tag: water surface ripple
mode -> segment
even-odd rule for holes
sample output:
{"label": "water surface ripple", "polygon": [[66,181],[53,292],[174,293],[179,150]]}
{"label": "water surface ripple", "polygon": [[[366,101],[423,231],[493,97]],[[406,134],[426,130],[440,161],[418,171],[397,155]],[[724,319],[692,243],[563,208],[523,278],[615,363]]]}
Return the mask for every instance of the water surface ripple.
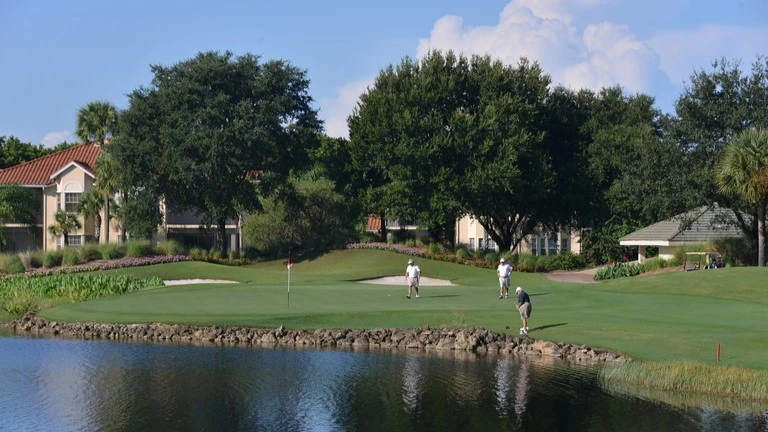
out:
{"label": "water surface ripple", "polygon": [[711,408],[683,408],[630,396],[606,393],[597,385],[597,369],[555,361],[518,360],[495,356],[476,356],[468,353],[362,352],[289,349],[264,349],[0,337],[0,431],[456,431],[537,430],[612,431],[621,430],[644,431],[767,431],[766,414],[722,412]]}

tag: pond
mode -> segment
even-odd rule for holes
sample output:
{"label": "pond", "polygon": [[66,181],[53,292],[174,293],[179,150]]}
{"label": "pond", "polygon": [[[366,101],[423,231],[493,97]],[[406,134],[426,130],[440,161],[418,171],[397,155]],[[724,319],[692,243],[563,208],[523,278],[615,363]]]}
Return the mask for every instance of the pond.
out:
{"label": "pond", "polygon": [[438,353],[374,351],[363,352],[122,343],[93,341],[0,337],[0,430],[19,431],[360,431],[495,431],[499,430],[650,431],[670,430],[739,431],[767,430],[765,414],[734,413],[694,407],[684,408],[640,398],[609,393],[599,388],[596,367],[578,366],[559,361],[546,362],[462,353]]}

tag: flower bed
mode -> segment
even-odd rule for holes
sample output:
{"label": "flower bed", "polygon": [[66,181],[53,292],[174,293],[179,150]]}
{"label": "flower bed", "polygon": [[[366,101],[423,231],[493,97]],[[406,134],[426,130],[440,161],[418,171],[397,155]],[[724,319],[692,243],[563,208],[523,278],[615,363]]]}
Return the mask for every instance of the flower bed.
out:
{"label": "flower bed", "polygon": [[116,269],[128,267],[142,266],[184,261],[190,261],[191,258],[181,255],[177,255],[167,256],[163,255],[159,256],[136,258],[124,258],[113,260],[97,262],[92,262],[85,264],[59,267],[48,269],[37,269],[18,274],[14,274],[10,275],[0,274],[0,279],[8,279],[30,277],[35,277],[77,273]]}

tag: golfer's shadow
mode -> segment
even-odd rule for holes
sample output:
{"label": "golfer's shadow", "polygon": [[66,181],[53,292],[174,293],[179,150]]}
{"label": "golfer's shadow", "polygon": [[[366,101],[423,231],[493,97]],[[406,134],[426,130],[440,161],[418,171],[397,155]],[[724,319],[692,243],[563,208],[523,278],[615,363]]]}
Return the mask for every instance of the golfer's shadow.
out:
{"label": "golfer's shadow", "polygon": [[432,295],[426,296],[424,297],[433,298],[452,297],[457,297],[460,295],[456,294],[448,294],[446,295]]}
{"label": "golfer's shadow", "polygon": [[555,324],[544,325],[542,326],[536,327],[529,329],[529,331],[542,330],[553,327],[561,326],[569,324],[567,323],[557,323]]}

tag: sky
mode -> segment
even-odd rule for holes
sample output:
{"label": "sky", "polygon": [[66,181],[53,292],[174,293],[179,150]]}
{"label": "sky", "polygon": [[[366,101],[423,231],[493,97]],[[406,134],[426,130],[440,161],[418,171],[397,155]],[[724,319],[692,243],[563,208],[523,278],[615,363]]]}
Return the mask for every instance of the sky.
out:
{"label": "sky", "polygon": [[307,71],[309,91],[330,136],[348,136],[346,119],[380,70],[399,63],[405,56],[420,58],[432,49],[450,49],[468,55],[481,53],[513,65],[523,56],[538,62],[554,83],[576,89],[621,85],[629,95],[640,92],[656,97],[657,107],[668,114],[696,70],[710,70],[712,61],[722,57],[740,62],[745,71],[760,55],[768,55],[768,0],[755,0],[393,0],[370,2],[365,0],[197,1],[0,0],[0,136],[15,136],[25,142],[51,147],[63,141],[73,142],[77,111],[91,101],[105,99],[121,109],[128,108],[127,93],[152,83],[151,65],[171,66],[204,51],[230,51],[237,55],[253,53],[265,60],[283,59]]}

